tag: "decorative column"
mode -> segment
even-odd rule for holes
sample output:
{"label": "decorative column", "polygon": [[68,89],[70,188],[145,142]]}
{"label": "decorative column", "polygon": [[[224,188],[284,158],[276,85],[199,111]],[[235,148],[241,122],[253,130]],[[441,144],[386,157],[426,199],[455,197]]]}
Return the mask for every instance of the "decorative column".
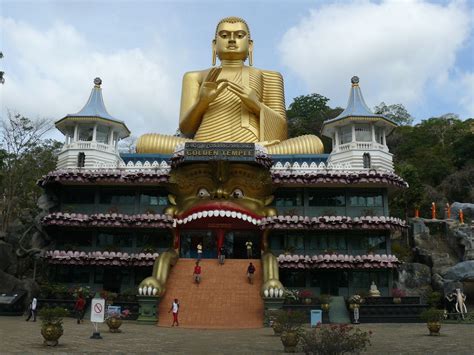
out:
{"label": "decorative column", "polygon": [[93,130],[93,134],[92,141],[95,142],[96,142],[97,128],[97,122],[94,126]]}
{"label": "decorative column", "polygon": [[217,254],[220,255],[220,249],[224,244],[225,230],[223,229],[218,229],[217,232]]}
{"label": "decorative column", "polygon": [[75,142],[79,141],[78,140],[78,124],[76,123],[74,127],[73,140]]}
{"label": "decorative column", "polygon": [[375,130],[375,125],[373,124],[369,125],[371,126],[371,130],[372,140],[373,143],[376,143]]}
{"label": "decorative column", "polygon": [[351,142],[356,142],[355,124],[351,124],[352,135],[352,139]]}

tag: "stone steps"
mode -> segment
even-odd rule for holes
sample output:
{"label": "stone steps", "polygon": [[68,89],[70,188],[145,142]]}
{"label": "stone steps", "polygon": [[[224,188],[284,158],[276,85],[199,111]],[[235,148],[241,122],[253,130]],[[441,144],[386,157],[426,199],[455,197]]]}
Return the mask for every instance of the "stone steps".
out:
{"label": "stone steps", "polygon": [[[263,326],[263,301],[260,295],[260,288],[262,284],[262,272],[261,261],[257,259],[251,260],[227,259],[224,265],[219,265],[216,259],[203,259],[200,264],[202,268],[202,279],[199,285],[195,284],[192,276],[196,259],[180,259],[172,269],[166,286],[167,290],[159,305],[159,326],[172,326],[172,314],[167,314],[175,297],[178,298],[180,304],[179,319],[180,327],[187,328],[216,329],[232,329],[259,328]],[[253,285],[247,282],[246,272],[249,261],[255,265],[256,271]]]}

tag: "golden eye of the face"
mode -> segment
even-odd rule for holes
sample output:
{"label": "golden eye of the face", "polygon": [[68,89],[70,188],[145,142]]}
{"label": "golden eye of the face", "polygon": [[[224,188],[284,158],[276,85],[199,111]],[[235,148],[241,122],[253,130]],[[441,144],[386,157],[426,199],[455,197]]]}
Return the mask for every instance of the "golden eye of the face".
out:
{"label": "golden eye of the face", "polygon": [[206,188],[200,188],[198,191],[197,196],[200,198],[205,198],[210,197],[210,194]]}
{"label": "golden eye of the face", "polygon": [[241,189],[238,188],[234,189],[234,190],[231,195],[234,198],[243,198],[244,196],[243,191]]}

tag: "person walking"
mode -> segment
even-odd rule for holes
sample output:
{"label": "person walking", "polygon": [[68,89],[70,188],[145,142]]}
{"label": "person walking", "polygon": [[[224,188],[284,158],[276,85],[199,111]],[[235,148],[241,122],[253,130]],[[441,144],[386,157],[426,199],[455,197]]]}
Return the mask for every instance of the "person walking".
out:
{"label": "person walking", "polygon": [[203,248],[201,242],[199,242],[197,246],[197,251],[198,261],[200,261],[202,257]]}
{"label": "person walking", "polygon": [[26,320],[27,321],[29,321],[32,316],[33,318],[33,322],[36,322],[37,308],[37,298],[35,297],[34,296],[29,306],[29,314]]}
{"label": "person walking", "polygon": [[221,246],[219,250],[219,255],[218,260],[219,258],[219,264],[222,265],[224,264],[226,256],[226,250],[224,246]]}
{"label": "person walking", "polygon": [[173,328],[176,322],[176,326],[179,326],[178,316],[179,308],[180,305],[178,300],[179,299],[175,298],[168,313],[170,313],[172,310],[173,316],[173,321],[172,326]]}
{"label": "person walking", "polygon": [[79,294],[78,298],[76,301],[74,308],[75,312],[76,312],[77,324],[79,324],[84,321],[83,320],[86,302],[82,295],[83,294]]}
{"label": "person walking", "polygon": [[247,269],[247,274],[248,280],[250,284],[253,284],[253,280],[255,271],[256,270],[254,265],[253,265],[251,261]]}
{"label": "person walking", "polygon": [[199,265],[199,261],[197,261],[194,268],[193,277],[196,284],[199,285],[199,284],[201,280],[201,266]]}
{"label": "person walking", "polygon": [[245,245],[246,245],[247,253],[247,255],[248,259],[252,259],[252,251],[253,245],[252,241],[248,240]]}

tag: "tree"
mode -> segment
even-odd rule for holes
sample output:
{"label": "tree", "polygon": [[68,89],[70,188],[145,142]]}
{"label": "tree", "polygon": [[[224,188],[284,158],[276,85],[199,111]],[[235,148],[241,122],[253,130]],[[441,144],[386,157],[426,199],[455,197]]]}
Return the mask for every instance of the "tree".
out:
{"label": "tree", "polygon": [[136,147],[137,137],[133,135],[121,140],[118,144],[118,149],[120,153],[135,153],[136,151]]}
{"label": "tree", "polygon": [[400,125],[411,125],[413,122],[413,118],[410,114],[406,109],[403,104],[398,104],[386,105],[383,101],[379,105],[374,107],[374,113],[383,115],[396,123]]}
{"label": "tree", "polygon": [[13,221],[32,218],[37,213],[36,202],[41,192],[35,183],[41,176],[54,169],[56,164],[56,153],[62,144],[53,140],[43,139],[44,135],[53,128],[52,121],[45,119],[32,120],[19,114],[8,113],[8,119],[2,121],[1,134],[0,167],[0,178],[2,198],[0,206],[1,230],[4,232],[8,230]]}
{"label": "tree", "polygon": [[313,134],[319,136],[322,140],[325,147],[325,152],[330,152],[332,146],[331,141],[329,138],[321,136],[321,128],[324,121],[336,117],[344,110],[340,108],[333,109],[327,105],[329,99],[319,94],[313,93],[314,94],[300,96],[296,97],[290,105],[287,111],[288,123],[288,135],[290,138],[300,136],[306,134]]}

